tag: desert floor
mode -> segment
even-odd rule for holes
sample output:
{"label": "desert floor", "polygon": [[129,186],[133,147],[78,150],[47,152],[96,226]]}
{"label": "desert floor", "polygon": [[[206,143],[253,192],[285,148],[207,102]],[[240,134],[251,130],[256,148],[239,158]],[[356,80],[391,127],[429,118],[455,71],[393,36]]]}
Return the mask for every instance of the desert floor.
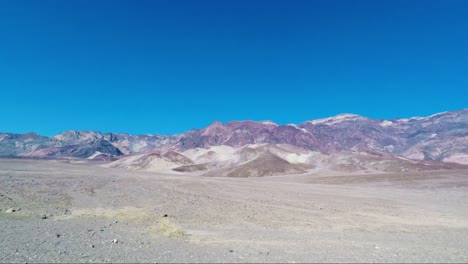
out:
{"label": "desert floor", "polygon": [[[468,262],[468,170],[395,174],[333,176],[309,175],[291,175],[256,178],[225,178],[162,174],[103,168],[88,164],[69,164],[65,162],[10,159],[0,159],[0,262]],[[16,212],[6,212],[13,207]]]}

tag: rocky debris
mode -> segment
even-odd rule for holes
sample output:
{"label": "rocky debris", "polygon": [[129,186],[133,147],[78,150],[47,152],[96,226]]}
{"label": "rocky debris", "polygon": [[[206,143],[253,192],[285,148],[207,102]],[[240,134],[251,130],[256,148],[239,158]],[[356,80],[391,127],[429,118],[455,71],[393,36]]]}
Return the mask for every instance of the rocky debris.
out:
{"label": "rocky debris", "polygon": [[[10,204],[0,204],[4,217],[0,217],[0,263],[104,262],[108,259],[115,262],[175,262],[179,263],[240,262],[254,263],[295,261],[300,262],[464,262],[468,252],[465,247],[468,235],[463,211],[466,207],[466,171],[421,173],[303,177],[286,176],[269,179],[231,179],[171,176],[114,170],[110,171],[92,166],[85,166],[46,161],[17,160],[3,160],[0,172],[0,188],[12,194],[15,202]],[[80,192],[82,186],[97,186],[118,176],[122,183],[118,186],[107,185],[98,196]],[[5,209],[20,205],[27,214],[19,216],[4,214]],[[2,176],[11,172],[14,161],[23,172],[15,172],[13,179]],[[160,222],[167,222],[168,237],[160,231]],[[38,185],[25,186],[23,180],[37,179]],[[72,211],[74,217],[62,217],[65,207]],[[423,208],[427,219],[419,220],[420,212],[414,208]],[[67,194],[74,200],[64,205],[64,196],[57,193]],[[55,214],[48,220],[40,220],[41,214]],[[90,212],[96,216],[87,217]],[[113,240],[118,238],[118,246]]]}
{"label": "rocky debris", "polygon": [[5,213],[13,213],[19,211],[20,209],[9,208],[5,210]]}

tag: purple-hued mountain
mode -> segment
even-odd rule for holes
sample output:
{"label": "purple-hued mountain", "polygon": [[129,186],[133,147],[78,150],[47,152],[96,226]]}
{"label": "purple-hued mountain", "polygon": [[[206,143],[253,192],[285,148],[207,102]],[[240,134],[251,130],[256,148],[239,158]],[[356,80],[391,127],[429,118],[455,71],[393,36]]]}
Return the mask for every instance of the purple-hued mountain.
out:
{"label": "purple-hued mountain", "polygon": [[407,158],[413,160],[422,160],[468,164],[468,109],[457,111],[447,112],[425,117],[416,117],[407,119],[377,120],[351,114],[343,114],[333,117],[309,121],[299,124],[280,125],[272,122],[234,121],[225,124],[215,122],[203,129],[190,131],[176,135],[134,135],[88,131],[67,131],[52,137],[41,136],[34,133],[22,134],[0,133],[0,156],[96,159],[105,160],[118,159],[119,157],[142,153],[175,151],[180,152],[197,148],[207,148],[215,146],[228,146],[236,148],[251,144],[286,144],[329,155],[336,153],[353,152],[376,153]]}

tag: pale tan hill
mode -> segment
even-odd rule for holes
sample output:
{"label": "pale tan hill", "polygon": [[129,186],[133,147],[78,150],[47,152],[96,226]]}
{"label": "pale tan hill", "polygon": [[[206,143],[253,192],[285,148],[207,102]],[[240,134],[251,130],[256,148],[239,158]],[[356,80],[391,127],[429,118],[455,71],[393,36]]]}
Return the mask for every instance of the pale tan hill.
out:
{"label": "pale tan hill", "polygon": [[346,153],[338,153],[328,156],[324,163],[324,167],[335,171],[356,173],[357,172],[362,173],[385,172],[411,172],[446,169],[456,169],[466,167],[458,164],[427,161],[422,161],[412,160],[402,157],[395,156],[382,153],[350,152]]}
{"label": "pale tan hill", "polygon": [[[182,152],[193,160],[202,162],[198,164],[183,166],[174,169],[175,171],[184,172],[198,172],[206,176],[250,177],[266,176],[284,174],[292,174],[305,173],[309,169],[313,168],[314,166],[310,158],[309,151],[294,146],[271,144],[251,144],[236,149],[228,146],[218,146],[205,149],[194,149]],[[297,153],[291,152],[296,150]]]}
{"label": "pale tan hill", "polygon": [[[277,156],[270,152],[265,152],[255,156],[252,160],[239,164],[233,167],[223,168],[209,171],[203,175],[208,176],[216,176],[239,177],[255,177],[290,174],[299,174],[304,173],[313,166],[304,164],[304,165],[293,164]],[[246,155],[250,155],[254,153],[252,149],[245,149]]]}
{"label": "pale tan hill", "polygon": [[158,153],[154,153],[135,155],[123,158],[114,162],[105,165],[106,167],[117,168],[123,168],[131,170],[159,171],[163,171],[172,169],[181,166],[193,164],[191,160],[181,154],[172,151],[162,154]]}
{"label": "pale tan hill", "polygon": [[124,168],[132,170],[159,171],[189,173],[196,175],[227,177],[256,177],[289,174],[318,173],[320,174],[339,173],[353,174],[362,173],[411,172],[445,169],[454,169],[463,168],[463,165],[428,161],[418,161],[378,152],[364,152],[352,151],[328,154],[312,151],[289,144],[252,144],[237,148],[226,146],[218,146],[206,148],[195,148],[180,153],[173,151],[130,156],[109,164],[106,166]]}

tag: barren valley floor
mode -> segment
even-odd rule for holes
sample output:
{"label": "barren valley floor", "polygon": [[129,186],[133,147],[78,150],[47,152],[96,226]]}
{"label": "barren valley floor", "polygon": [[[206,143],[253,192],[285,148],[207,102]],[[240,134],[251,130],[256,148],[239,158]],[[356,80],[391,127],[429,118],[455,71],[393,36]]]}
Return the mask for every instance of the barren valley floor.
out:
{"label": "barren valley floor", "polygon": [[0,262],[285,262],[468,262],[468,170],[455,170],[394,174],[360,175],[290,175],[254,178],[226,178],[163,174],[104,168],[88,164],[70,164],[56,161],[9,159],[0,159]]}

